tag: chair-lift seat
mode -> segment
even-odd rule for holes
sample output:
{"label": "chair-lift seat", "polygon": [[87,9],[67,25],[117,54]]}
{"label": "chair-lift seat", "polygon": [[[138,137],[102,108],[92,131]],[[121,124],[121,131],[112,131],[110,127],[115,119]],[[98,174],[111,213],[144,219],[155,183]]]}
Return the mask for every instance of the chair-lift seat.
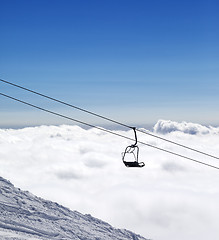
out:
{"label": "chair-lift seat", "polygon": [[[135,136],[135,143],[127,147],[126,148],[124,152],[122,153],[122,157],[123,163],[124,163],[126,167],[140,167],[140,168],[145,166],[144,162],[140,162],[140,163],[138,162],[139,148],[137,145],[138,141],[137,140],[136,128],[133,128]],[[126,155],[127,154],[132,154],[134,159],[134,161],[125,161]]]}
{"label": "chair-lift seat", "polygon": [[126,167],[144,167],[145,166],[144,162],[140,162],[140,163],[136,161],[132,162],[128,161],[123,161]]}

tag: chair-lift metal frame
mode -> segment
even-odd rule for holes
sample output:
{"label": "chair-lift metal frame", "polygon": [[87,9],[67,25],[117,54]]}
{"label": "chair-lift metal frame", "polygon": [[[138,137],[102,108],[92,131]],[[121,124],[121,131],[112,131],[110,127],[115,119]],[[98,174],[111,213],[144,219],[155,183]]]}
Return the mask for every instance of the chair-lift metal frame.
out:
{"label": "chair-lift metal frame", "polygon": [[[145,166],[144,162],[140,162],[139,164],[138,160],[139,152],[139,147],[137,145],[138,141],[137,140],[137,136],[136,129],[134,126],[133,128],[135,136],[135,143],[131,145],[126,147],[125,151],[122,154],[122,160],[126,167],[143,167]],[[125,161],[125,158],[126,154],[133,154],[133,156],[135,160],[136,161]],[[135,155],[135,151],[136,149],[136,153]]]}

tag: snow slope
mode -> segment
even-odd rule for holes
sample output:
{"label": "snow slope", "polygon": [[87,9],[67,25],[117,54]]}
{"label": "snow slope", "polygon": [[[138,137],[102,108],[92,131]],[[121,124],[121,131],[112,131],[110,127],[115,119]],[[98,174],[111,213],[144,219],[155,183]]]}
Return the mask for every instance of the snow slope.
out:
{"label": "snow slope", "polygon": [[100,240],[114,239],[123,240],[145,240],[145,238],[126,230],[116,229],[107,223],[95,218],[90,215],[84,215],[76,211],[72,211],[54,202],[44,200],[35,196],[28,192],[21,191],[19,188],[15,188],[10,182],[1,177],[0,178],[0,239],[9,240],[29,240],[50,239],[65,240],[70,239],[79,240],[93,240],[91,239]]}

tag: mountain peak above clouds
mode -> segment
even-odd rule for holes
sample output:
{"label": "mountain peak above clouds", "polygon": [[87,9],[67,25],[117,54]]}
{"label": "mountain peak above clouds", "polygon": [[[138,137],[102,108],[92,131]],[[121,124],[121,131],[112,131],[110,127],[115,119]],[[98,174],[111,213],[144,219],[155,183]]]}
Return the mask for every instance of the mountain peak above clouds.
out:
{"label": "mountain peak above clouds", "polygon": [[95,218],[88,214],[84,215],[76,211],[72,211],[54,202],[44,200],[18,188],[16,188],[8,181],[1,177],[0,178],[0,239],[9,240],[44,240],[48,239],[65,240],[71,239],[78,240],[93,240],[91,239],[100,240],[108,240],[112,239],[123,240],[146,240],[146,238],[126,230],[116,229],[107,223]]}

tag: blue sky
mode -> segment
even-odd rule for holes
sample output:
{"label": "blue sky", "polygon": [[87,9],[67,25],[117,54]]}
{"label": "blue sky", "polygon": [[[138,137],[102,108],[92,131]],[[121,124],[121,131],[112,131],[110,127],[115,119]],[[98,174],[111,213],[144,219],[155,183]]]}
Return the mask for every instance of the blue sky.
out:
{"label": "blue sky", "polygon": [[[126,123],[140,125],[153,124],[159,119],[168,119],[176,121],[191,121],[206,124],[218,125],[219,121],[218,105],[219,101],[219,31],[218,27],[219,19],[219,3],[215,1],[131,1],[127,0],[109,1],[96,0],[88,1],[64,0],[66,1],[48,0],[29,1],[23,0],[2,0],[0,4],[1,11],[0,20],[0,78],[4,79],[98,113]],[[30,125],[71,123],[66,121],[0,97],[0,126],[13,125]],[[53,110],[99,124],[100,121],[85,115],[81,115],[74,111],[5,85],[1,83],[0,88],[2,92]]]}

